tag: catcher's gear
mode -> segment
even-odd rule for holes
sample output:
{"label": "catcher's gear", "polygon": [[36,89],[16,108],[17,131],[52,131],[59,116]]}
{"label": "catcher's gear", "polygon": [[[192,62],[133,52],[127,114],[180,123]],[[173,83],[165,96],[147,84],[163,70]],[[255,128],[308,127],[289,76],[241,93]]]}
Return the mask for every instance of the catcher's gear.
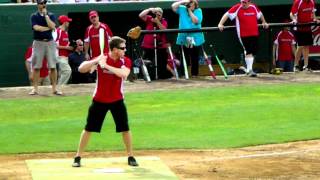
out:
{"label": "catcher's gear", "polygon": [[127,36],[131,38],[131,39],[135,39],[134,40],[139,38],[141,33],[141,28],[142,27],[139,26],[135,27],[129,30],[129,33],[128,31]]}

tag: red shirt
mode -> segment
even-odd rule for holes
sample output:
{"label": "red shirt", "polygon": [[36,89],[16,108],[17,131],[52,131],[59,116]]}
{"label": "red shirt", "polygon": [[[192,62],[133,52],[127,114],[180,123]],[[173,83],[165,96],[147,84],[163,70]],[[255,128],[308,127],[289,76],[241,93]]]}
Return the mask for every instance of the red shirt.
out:
{"label": "red shirt", "polygon": [[247,9],[242,8],[242,6],[240,2],[229,9],[227,13],[228,13],[228,17],[232,20],[236,18],[236,25],[238,36],[241,37],[257,36],[259,35],[258,26],[258,22],[257,20],[262,16],[262,12],[260,11],[256,5],[252,4],[251,3]]}
{"label": "red shirt", "polygon": [[[98,67],[97,72],[97,82],[95,90],[93,95],[93,99],[98,102],[105,103],[109,103],[124,99],[123,89],[124,83],[124,79],[121,78],[117,76],[111,72],[105,69],[101,69],[99,65]],[[116,61],[108,57],[107,60],[107,64],[109,65],[117,68],[126,67],[131,70],[131,61],[130,59],[126,57]]]}
{"label": "red shirt", "polygon": [[294,45],[296,44],[294,36],[291,32],[281,30],[278,34],[275,41],[273,43],[277,45],[276,54],[275,52],[276,58],[277,60],[284,61],[293,61],[294,59],[293,53],[292,50],[292,45]]}
{"label": "red shirt", "polygon": [[[296,16],[297,16],[297,22],[300,23],[308,23],[313,22],[314,18],[314,12],[316,11],[315,6],[315,4],[313,0],[308,0],[310,1],[304,0],[295,0],[291,9],[291,13]],[[311,29],[311,27],[298,27],[298,31],[310,31]]]}
{"label": "red shirt", "polygon": [[99,36],[99,29],[102,28],[105,30],[105,44],[104,51],[105,55],[109,51],[108,40],[113,36],[112,32],[108,26],[108,25],[105,24],[101,22],[99,28],[94,28],[93,25],[91,25],[86,29],[84,42],[88,43],[90,44],[91,54],[91,58],[93,58],[99,56],[101,53],[100,54]]}
{"label": "red shirt", "polygon": [[[64,31],[59,28],[56,29],[57,33],[57,36],[56,41],[57,45],[62,46],[69,46],[70,43],[69,40],[68,32],[66,31]],[[68,50],[62,49],[58,49],[58,55],[61,56],[68,57],[70,53],[70,51]]]}
{"label": "red shirt", "polygon": [[[153,49],[154,47],[154,34],[146,34],[144,37],[142,44],[142,47],[145,48]],[[163,32],[162,34],[157,34],[156,38],[157,42],[158,49],[159,48],[166,48],[167,38],[166,40],[166,36]],[[154,30],[154,26],[155,24],[151,21],[152,19],[153,18],[149,15],[148,14],[145,23],[146,21],[146,30]],[[161,23],[166,29],[168,25],[166,20],[163,17],[161,20]]]}
{"label": "red shirt", "polygon": [[[44,58],[43,61],[42,68],[40,70],[40,77],[43,78],[47,77],[49,75],[49,71],[46,58]],[[25,61],[27,61],[31,63],[32,52],[33,50],[31,46],[29,47],[28,48],[25,54]],[[32,69],[32,66],[31,67]]]}

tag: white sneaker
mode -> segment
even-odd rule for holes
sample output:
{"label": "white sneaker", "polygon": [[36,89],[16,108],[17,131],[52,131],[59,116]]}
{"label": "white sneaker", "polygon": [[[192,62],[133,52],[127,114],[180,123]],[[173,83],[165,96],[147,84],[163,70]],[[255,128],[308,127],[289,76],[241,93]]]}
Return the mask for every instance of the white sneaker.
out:
{"label": "white sneaker", "polygon": [[257,74],[252,70],[251,70],[246,74],[250,77],[257,77]]}
{"label": "white sneaker", "polygon": [[299,72],[300,70],[298,66],[295,66],[294,68],[294,72]]}
{"label": "white sneaker", "polygon": [[311,69],[306,66],[303,66],[303,71],[311,71]]}

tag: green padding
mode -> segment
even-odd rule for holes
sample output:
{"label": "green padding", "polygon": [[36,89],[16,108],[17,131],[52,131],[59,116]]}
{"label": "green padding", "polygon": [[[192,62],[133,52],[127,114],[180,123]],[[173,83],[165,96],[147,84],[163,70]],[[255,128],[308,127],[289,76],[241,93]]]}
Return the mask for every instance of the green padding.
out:
{"label": "green padding", "polygon": [[136,157],[140,167],[132,167],[127,165],[127,157],[105,158],[98,158],[82,159],[82,167],[76,168],[71,167],[72,159],[50,159],[30,160],[26,160],[27,165],[32,175],[32,180],[69,180],[73,179],[90,180],[103,180],[108,179],[112,180],[143,179],[156,179],[177,180],[178,178],[158,157],[148,156],[142,157]]}

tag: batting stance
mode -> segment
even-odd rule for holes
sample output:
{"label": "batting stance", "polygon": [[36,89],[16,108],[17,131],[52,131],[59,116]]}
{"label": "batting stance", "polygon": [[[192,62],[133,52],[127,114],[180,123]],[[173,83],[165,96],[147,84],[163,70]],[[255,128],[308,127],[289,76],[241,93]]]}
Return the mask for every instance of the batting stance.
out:
{"label": "batting stance", "polygon": [[247,73],[250,77],[256,77],[257,75],[253,70],[254,56],[256,55],[258,48],[258,38],[259,34],[258,27],[258,19],[260,19],[264,28],[268,28],[268,25],[262,13],[256,5],[251,2],[251,0],[240,0],[240,3],[238,3],[229,9],[223,16],[220,21],[218,25],[221,32],[224,28],[224,24],[228,18],[231,20],[236,20],[237,35],[242,46],[244,50]]}
{"label": "batting stance", "polygon": [[97,65],[97,82],[93,97],[92,103],[88,110],[87,123],[81,135],[78,150],[74,159],[73,167],[80,167],[81,156],[90,138],[91,132],[100,132],[107,112],[110,110],[116,126],[116,132],[121,132],[128,156],[128,165],[133,166],[138,166],[138,164],[133,156],[132,147],[132,139],[128,123],[128,117],[126,107],[124,103],[123,84],[130,72],[131,66],[131,60],[124,56],[126,49],[125,40],[119,37],[115,36],[110,39],[109,46],[110,51],[106,54],[98,56],[90,61],[84,61],[79,67],[79,72],[86,73],[90,71],[93,66]]}

